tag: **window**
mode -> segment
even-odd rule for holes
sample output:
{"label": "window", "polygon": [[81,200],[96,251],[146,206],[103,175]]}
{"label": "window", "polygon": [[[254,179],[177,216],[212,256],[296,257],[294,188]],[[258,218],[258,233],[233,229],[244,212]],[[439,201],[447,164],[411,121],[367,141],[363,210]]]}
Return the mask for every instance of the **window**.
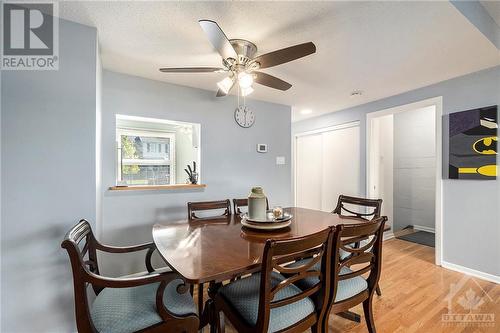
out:
{"label": "window", "polygon": [[[120,183],[124,185],[162,185],[175,184],[175,133],[125,129],[117,128],[118,141],[119,167],[118,174]],[[158,148],[165,145],[164,151]]]}
{"label": "window", "polygon": [[[188,164],[193,165],[193,160],[197,164],[199,176],[199,124],[183,123],[171,121],[117,115],[116,124],[117,164],[117,185],[125,185],[129,186],[140,185],[164,185],[185,184],[187,177],[184,171]],[[178,160],[181,164],[177,165]]]}

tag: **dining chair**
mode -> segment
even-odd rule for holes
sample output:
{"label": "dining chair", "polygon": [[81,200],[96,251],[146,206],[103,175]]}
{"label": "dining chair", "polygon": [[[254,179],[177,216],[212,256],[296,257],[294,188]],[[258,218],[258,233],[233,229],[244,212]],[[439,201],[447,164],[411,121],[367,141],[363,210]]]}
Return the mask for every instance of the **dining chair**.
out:
{"label": "dining chair", "polygon": [[[344,195],[340,195],[338,199],[336,207],[332,213],[338,214],[342,216],[349,216],[356,217],[361,219],[370,220],[381,216],[382,199],[369,199],[365,198],[348,196]],[[355,206],[356,207],[361,208],[361,210],[353,210],[349,206]],[[365,208],[365,212],[361,211]]]}
{"label": "dining chair", "polygon": [[[323,318],[323,331],[327,333],[328,325],[328,318],[330,313],[345,315],[349,310],[362,302],[367,326],[370,333],[375,333],[375,327],[372,308],[372,300],[381,272],[382,248],[383,230],[388,217],[382,216],[367,222],[355,224],[337,225],[333,234],[330,287],[326,314]],[[319,283],[316,277],[312,277],[295,283],[304,291]],[[309,263],[311,259],[307,258],[293,263],[287,267],[294,267]],[[369,242],[359,247],[352,246],[357,240],[369,238]],[[340,255],[341,250],[354,254],[342,259]],[[313,268],[318,271],[321,269],[317,262]],[[367,279],[362,275],[368,274]]]}
{"label": "dining chair", "polygon": [[[369,221],[375,218],[380,217],[383,199],[369,199],[365,198],[348,196],[344,195],[340,195],[338,199],[336,208],[331,212],[342,216],[353,217]],[[355,244],[358,248],[362,244],[366,244],[366,240],[361,240]],[[377,284],[376,291],[377,295],[381,297],[381,291],[379,286]],[[341,251],[341,257],[345,257],[348,253]]]}
{"label": "dining chair", "polygon": [[[381,216],[374,219],[368,222],[356,225],[341,225],[337,226],[338,232],[334,241],[335,247],[333,251],[333,255],[334,261],[332,265],[332,288],[331,288],[329,309],[327,313],[341,313],[361,303],[362,303],[367,326],[370,333],[376,332],[372,306],[373,295],[377,287],[381,272],[382,254],[382,246],[384,227],[387,220],[387,216]],[[344,259],[340,259],[339,254],[341,249],[356,255]],[[361,239],[369,239],[369,242],[359,247],[352,247],[351,245]],[[367,278],[363,277],[364,274],[368,274]],[[325,322],[328,320],[328,316],[326,316]]]}
{"label": "dining chair", "polygon": [[[242,199],[233,199],[233,205],[235,214],[240,215],[244,212],[239,208],[243,207],[247,207],[248,205],[248,199],[246,198]],[[269,202],[267,196],[266,199],[266,209],[269,210]]]}
{"label": "dining chair", "polygon": [[[151,264],[151,257],[156,248],[154,243],[125,247],[113,247],[101,244],[95,238],[90,225],[86,220],[81,220],[78,224],[71,228],[60,245],[68,252],[73,274],[76,321],[78,333],[126,333],[139,332],[143,333],[176,332],[196,332],[199,327],[199,318],[197,314],[196,307],[185,283],[177,273],[172,272],[158,273]],[[97,252],[101,251],[109,253],[126,253],[146,250],[145,261],[147,272],[126,277],[113,278],[100,275]],[[94,301],[90,305],[87,293],[88,285],[92,287],[95,297]]]}
{"label": "dining chair", "polygon": [[[229,199],[224,200],[214,201],[192,202],[188,202],[187,206],[188,208],[188,219],[191,221],[199,220],[202,221],[208,221],[212,219],[215,219],[229,217],[231,214],[231,204]],[[215,210],[224,210],[222,214],[213,216],[204,217],[196,215],[196,212],[205,211],[212,211]]]}
{"label": "dining chair", "polygon": [[[214,201],[192,202],[187,202],[188,212],[188,217],[189,221],[193,222],[214,223],[220,223],[222,219],[224,224],[231,215],[231,204],[229,199],[224,200]],[[197,287],[198,309],[199,313],[203,313],[204,303],[204,285],[200,283]],[[198,212],[215,211],[213,210],[223,211],[222,213],[214,216],[200,216],[195,214]]]}
{"label": "dining chair", "polygon": [[[309,236],[290,240],[267,240],[264,247],[260,272],[222,286],[215,296],[215,306],[218,332],[224,332],[224,316],[226,316],[238,332],[302,332],[310,329],[314,332],[320,332],[323,318],[326,314],[328,304],[327,300],[330,278],[330,262],[332,230],[330,228]],[[319,282],[310,288],[302,290],[293,283],[312,277],[316,278]],[[291,261],[304,257],[304,255],[310,256],[312,260],[302,265],[291,268],[285,265]],[[321,266],[320,270],[311,269],[317,264]]]}

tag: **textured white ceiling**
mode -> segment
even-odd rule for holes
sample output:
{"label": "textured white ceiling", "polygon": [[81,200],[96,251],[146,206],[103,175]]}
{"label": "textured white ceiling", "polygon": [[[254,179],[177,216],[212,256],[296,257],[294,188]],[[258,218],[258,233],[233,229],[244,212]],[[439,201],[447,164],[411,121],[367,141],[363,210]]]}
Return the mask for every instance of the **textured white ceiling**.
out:
{"label": "textured white ceiling", "polygon": [[[317,54],[264,71],[294,84],[290,90],[283,92],[257,85],[252,97],[267,101],[291,105],[294,120],[339,110],[407,91],[468,73],[500,64],[499,51],[464,17],[447,2],[68,2],[60,3],[60,17],[97,27],[103,65],[106,69],[152,79],[215,91],[217,81],[222,78],[221,74],[163,74],[158,71],[158,67],[204,66],[220,66],[220,58],[211,46],[197,22],[201,18],[216,20],[229,38],[241,38],[251,40],[258,46],[260,54],[311,40],[317,45]],[[364,95],[354,98],[349,96],[353,90],[362,90]],[[306,108],[311,109],[312,113],[304,117],[299,111]]]}

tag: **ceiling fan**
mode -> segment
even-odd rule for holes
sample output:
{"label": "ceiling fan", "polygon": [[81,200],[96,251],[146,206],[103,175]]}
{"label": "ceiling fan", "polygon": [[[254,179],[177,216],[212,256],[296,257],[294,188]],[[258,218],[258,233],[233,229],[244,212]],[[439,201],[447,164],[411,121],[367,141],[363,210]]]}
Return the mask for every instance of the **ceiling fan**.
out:
{"label": "ceiling fan", "polygon": [[257,49],[256,45],[249,41],[241,39],[228,39],[223,31],[215,21],[207,20],[198,20],[201,27],[207,35],[210,42],[222,57],[223,68],[213,67],[160,68],[160,71],[166,73],[212,73],[227,72],[228,76],[221,81],[217,83],[218,89],[216,96],[219,97],[227,95],[238,81],[241,95],[246,96],[254,91],[252,86],[254,82],[265,86],[284,91],[291,88],[291,84],[278,78],[257,70],[275,66],[301,58],[316,52],[316,48],[313,42],[309,42],[289,47],[268,53],[255,57]]}

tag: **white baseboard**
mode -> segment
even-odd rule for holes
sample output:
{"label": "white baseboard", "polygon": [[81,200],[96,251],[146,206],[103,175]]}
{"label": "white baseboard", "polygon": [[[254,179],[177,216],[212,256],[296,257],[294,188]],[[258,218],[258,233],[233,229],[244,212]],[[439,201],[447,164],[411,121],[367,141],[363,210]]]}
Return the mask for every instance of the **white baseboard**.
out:
{"label": "white baseboard", "polygon": [[435,233],[435,229],[430,227],[417,225],[413,225],[413,229],[415,230],[424,231],[432,233]]}
{"label": "white baseboard", "polygon": [[498,276],[491,274],[483,272],[469,268],[455,264],[447,262],[443,260],[441,263],[441,267],[462,273],[468,275],[488,281],[498,284],[500,284],[500,276]]}
{"label": "white baseboard", "polygon": [[384,233],[383,237],[383,241],[385,241],[391,239],[395,237],[393,232],[392,231],[388,231]]}

